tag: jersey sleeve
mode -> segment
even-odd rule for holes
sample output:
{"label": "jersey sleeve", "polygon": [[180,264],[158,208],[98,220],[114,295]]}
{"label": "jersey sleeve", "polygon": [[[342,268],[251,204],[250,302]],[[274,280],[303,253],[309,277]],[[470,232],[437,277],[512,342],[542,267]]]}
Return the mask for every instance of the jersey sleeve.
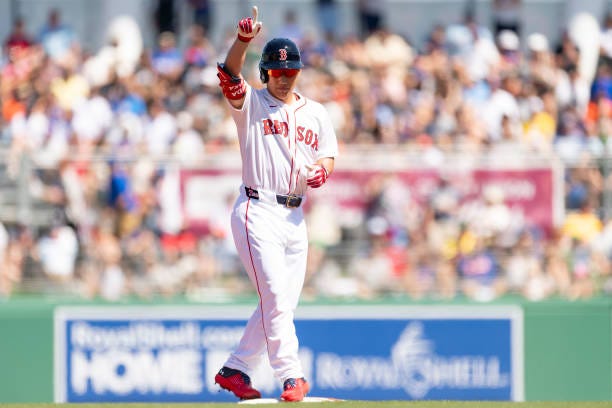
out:
{"label": "jersey sleeve", "polygon": [[319,148],[317,154],[317,160],[326,157],[338,157],[338,146],[337,139],[333,124],[327,110],[321,105],[319,105],[320,134],[319,137]]}
{"label": "jersey sleeve", "polygon": [[246,89],[245,96],[242,107],[238,109],[231,105],[228,100],[228,104],[230,107],[232,116],[236,119],[243,115],[247,115],[249,110],[249,106],[251,103],[253,92],[253,88],[246,82]]}
{"label": "jersey sleeve", "polygon": [[234,107],[228,102],[230,109],[231,116],[234,120],[237,130],[238,136],[240,140],[247,137],[248,133],[248,129],[250,125],[250,113],[253,109],[252,105],[255,97],[254,94],[254,90],[247,82],[247,86],[245,96],[242,107],[238,109]]}

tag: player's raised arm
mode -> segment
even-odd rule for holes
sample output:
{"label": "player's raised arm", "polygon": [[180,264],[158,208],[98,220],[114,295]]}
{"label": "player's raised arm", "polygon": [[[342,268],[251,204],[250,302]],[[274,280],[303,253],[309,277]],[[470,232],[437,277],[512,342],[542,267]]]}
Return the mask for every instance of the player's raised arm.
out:
{"label": "player's raised arm", "polygon": [[242,76],[241,72],[246,56],[246,51],[250,41],[260,32],[262,26],[261,22],[257,21],[258,14],[258,10],[257,6],[253,6],[253,17],[244,18],[239,21],[237,29],[237,36],[227,54],[224,64],[218,64],[218,75],[223,93],[233,107],[237,108],[241,108],[244,101],[244,97],[246,92],[246,85]]}

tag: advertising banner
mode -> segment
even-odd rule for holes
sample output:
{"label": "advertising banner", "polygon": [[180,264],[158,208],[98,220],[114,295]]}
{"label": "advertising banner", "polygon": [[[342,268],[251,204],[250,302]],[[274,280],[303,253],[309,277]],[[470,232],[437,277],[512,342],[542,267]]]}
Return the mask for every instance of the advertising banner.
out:
{"label": "advertising banner", "polygon": [[[535,225],[546,231],[551,230],[554,224],[555,198],[554,190],[555,178],[552,168],[534,168],[507,170],[497,169],[481,169],[475,168],[444,175],[444,181],[456,191],[459,199],[459,204],[465,206],[482,200],[486,190],[494,188],[500,192],[504,203],[513,211],[520,213],[529,224]],[[343,170],[335,171],[329,182],[329,187],[316,192],[317,199],[335,203],[347,212],[359,212],[366,208],[372,198],[370,192],[386,186],[393,190],[393,195],[401,202],[410,201],[419,206],[427,205],[429,199],[440,187],[440,173],[433,170],[416,170],[412,169],[384,173],[379,171],[361,170],[347,171]]]}
{"label": "advertising banner", "polygon": [[[523,317],[519,306],[395,306],[325,307],[305,306],[298,309],[296,327],[300,343],[300,357],[314,397],[362,400],[507,400],[524,400],[523,353]],[[54,377],[56,402],[172,402],[235,401],[236,397],[214,385],[214,376],[239,341],[251,309],[237,306],[129,307],[61,307],[55,310]],[[251,375],[254,386],[267,398],[279,398],[281,382],[275,378],[263,353],[261,364]]]}
{"label": "advertising banner", "polygon": [[[560,219],[556,211],[556,199],[555,188],[556,180],[553,168],[498,169],[480,168],[476,167],[443,175],[445,182],[457,192],[460,206],[468,206],[483,200],[483,196],[488,189],[495,189],[500,192],[504,202],[512,212],[519,214],[529,224],[538,227],[548,233]],[[325,188],[319,189],[313,197],[339,209],[339,218],[359,219],[368,206],[374,195],[383,188],[391,188],[395,201],[405,204],[412,203],[417,206],[426,206],[432,194],[440,188],[440,173],[434,169],[426,170],[410,169],[387,172],[376,170],[351,170],[337,169],[330,178]],[[240,183],[240,173],[234,170],[216,170],[193,169],[181,171],[181,196],[186,224],[195,230],[200,230],[216,217],[229,217],[229,210],[232,198],[238,194]]]}

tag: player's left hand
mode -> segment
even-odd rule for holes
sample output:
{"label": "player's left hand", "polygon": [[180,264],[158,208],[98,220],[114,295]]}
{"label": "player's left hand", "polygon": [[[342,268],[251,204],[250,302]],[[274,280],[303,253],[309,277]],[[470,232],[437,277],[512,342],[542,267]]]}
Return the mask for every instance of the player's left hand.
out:
{"label": "player's left hand", "polygon": [[323,165],[317,164],[315,165],[311,165],[307,166],[311,171],[309,172],[309,176],[306,181],[308,186],[312,188],[318,188],[322,186],[326,182],[329,175],[327,169]]}

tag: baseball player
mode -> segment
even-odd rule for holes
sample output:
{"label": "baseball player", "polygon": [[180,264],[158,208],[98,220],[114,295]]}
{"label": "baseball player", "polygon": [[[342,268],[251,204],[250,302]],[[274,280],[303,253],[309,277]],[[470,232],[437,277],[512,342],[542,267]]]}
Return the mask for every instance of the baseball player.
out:
{"label": "baseball player", "polygon": [[231,111],[238,130],[242,163],[242,185],[231,215],[231,224],[234,241],[245,269],[258,294],[259,304],[249,320],[237,349],[233,352],[215,377],[215,382],[241,399],[261,398],[260,392],[253,387],[249,375],[265,351],[275,374],[283,384],[282,401],[302,401],[309,391],[298,356],[298,342],[293,319],[305,277],[308,244],[303,209],[307,188],[320,188],[332,173],[337,152],[337,141],[330,118],[322,105],[307,98],[294,90],[303,65],[298,47],[290,39],[276,38],[268,42],[263,49],[260,64],[260,77],[266,87],[258,90],[248,85],[240,74],[249,42],[261,31],[262,23],[257,20],[257,7],[253,7],[253,16],[240,20],[236,38],[229,50],[224,63],[218,65],[218,75],[223,93],[231,106]]}

